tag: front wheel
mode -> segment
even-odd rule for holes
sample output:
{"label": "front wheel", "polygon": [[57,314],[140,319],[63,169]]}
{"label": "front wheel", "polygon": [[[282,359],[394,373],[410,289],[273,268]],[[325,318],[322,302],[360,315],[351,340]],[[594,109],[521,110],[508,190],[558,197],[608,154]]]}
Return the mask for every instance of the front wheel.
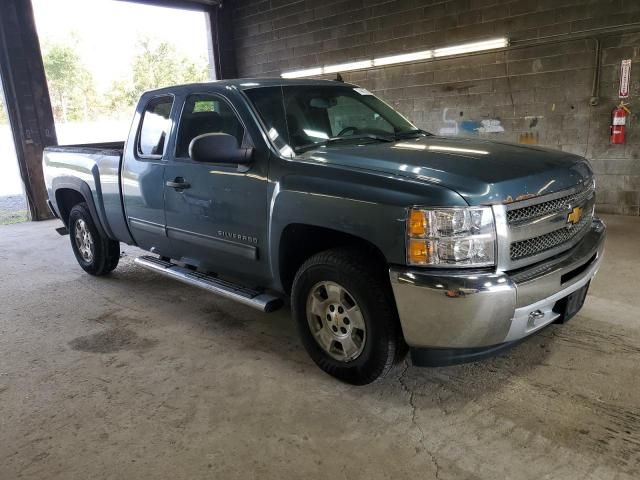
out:
{"label": "front wheel", "polygon": [[353,249],[333,249],[316,254],[304,263],[296,275],[292,290],[292,309],[305,348],[316,364],[327,373],[345,382],[357,385],[368,384],[386,375],[396,361],[400,360],[405,351],[390,287],[383,273],[370,266],[371,260],[364,257],[360,251]]}
{"label": "front wheel", "polygon": [[100,235],[95,225],[87,204],[83,202],[76,205],[71,209],[68,225],[72,249],[79,264],[86,272],[92,275],[99,276],[106,275],[116,268],[118,264],[120,255],[119,242],[110,239]]}

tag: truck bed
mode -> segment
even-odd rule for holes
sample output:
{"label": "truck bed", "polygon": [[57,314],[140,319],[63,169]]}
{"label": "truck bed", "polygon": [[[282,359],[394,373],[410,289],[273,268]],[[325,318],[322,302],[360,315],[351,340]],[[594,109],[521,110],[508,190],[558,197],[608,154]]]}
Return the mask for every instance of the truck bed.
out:
{"label": "truck bed", "polygon": [[115,239],[128,243],[133,243],[124,217],[122,198],[122,188],[120,180],[120,173],[125,141],[97,143],[45,147],[43,157],[43,170],[48,193],[53,207],[59,215],[60,209],[57,204],[57,198],[56,191],[66,188],[74,189],[82,191],[88,203],[92,203],[96,213],[106,233],[110,238]]}

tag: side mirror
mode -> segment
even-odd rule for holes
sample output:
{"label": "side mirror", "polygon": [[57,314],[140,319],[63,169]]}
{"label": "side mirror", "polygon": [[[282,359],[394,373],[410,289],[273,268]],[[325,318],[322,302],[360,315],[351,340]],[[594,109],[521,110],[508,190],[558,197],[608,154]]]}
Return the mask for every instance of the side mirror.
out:
{"label": "side mirror", "polygon": [[233,136],[225,133],[207,133],[193,138],[190,143],[188,149],[190,158],[195,161],[202,162],[233,164],[245,164],[250,163],[253,152],[253,148],[241,148],[238,143],[237,139]]}

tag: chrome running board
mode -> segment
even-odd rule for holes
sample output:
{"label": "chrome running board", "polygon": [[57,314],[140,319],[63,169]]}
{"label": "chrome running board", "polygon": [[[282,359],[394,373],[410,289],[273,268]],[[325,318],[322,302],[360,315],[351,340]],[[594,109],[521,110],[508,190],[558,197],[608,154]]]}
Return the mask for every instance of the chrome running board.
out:
{"label": "chrome running board", "polygon": [[194,286],[198,287],[226,298],[228,298],[265,312],[271,312],[281,307],[283,303],[281,298],[270,294],[250,289],[227,281],[221,280],[213,276],[198,272],[152,256],[142,256],[135,259],[135,263],[145,268]]}

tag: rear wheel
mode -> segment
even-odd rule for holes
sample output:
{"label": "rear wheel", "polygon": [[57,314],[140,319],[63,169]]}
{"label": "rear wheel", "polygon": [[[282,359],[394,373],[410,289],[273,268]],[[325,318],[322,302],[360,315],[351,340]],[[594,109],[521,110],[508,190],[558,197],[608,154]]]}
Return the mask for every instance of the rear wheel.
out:
{"label": "rear wheel", "polygon": [[76,205],[71,209],[69,217],[69,230],[72,249],[79,264],[87,273],[97,276],[106,275],[116,268],[118,264],[120,256],[119,242],[110,239],[99,234],[86,203],[83,202]]}
{"label": "rear wheel", "polygon": [[368,384],[386,375],[396,361],[400,360],[406,351],[400,330],[395,307],[388,282],[381,271],[370,266],[371,261],[356,249],[332,249],[315,255],[305,262],[299,270],[295,278],[292,291],[292,310],[299,329],[304,346],[315,363],[327,373],[345,382],[358,385]]}

